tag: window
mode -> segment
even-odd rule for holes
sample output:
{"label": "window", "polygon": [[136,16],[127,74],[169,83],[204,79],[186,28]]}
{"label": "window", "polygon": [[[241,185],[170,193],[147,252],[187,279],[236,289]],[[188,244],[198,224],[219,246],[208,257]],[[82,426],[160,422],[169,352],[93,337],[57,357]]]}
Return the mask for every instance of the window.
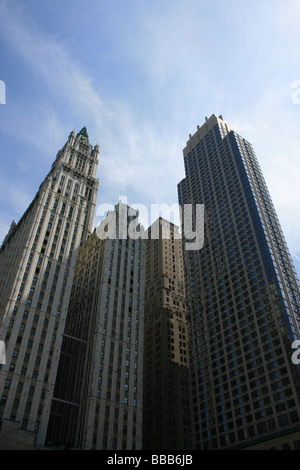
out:
{"label": "window", "polygon": [[11,384],[11,380],[9,379],[8,378],[5,382],[5,388],[8,389],[9,389]]}

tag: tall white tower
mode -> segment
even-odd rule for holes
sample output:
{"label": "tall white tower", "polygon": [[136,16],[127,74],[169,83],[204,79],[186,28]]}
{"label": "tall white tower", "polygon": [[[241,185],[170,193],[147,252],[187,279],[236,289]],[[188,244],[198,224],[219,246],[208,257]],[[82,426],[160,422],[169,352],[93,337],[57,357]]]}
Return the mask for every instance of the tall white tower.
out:
{"label": "tall white tower", "polygon": [[[0,435],[0,448],[16,447],[36,445],[43,445],[45,437],[61,348],[67,311],[79,245],[91,233],[99,182],[96,176],[98,162],[99,146],[92,147],[85,127],[76,135],[75,131],[71,132],[65,145],[58,153],[50,171],[41,185],[34,199],[18,223],[13,223],[0,249],[0,340],[5,342],[5,364],[0,364],[0,417],[2,424]],[[13,434],[13,440],[8,438]]]}

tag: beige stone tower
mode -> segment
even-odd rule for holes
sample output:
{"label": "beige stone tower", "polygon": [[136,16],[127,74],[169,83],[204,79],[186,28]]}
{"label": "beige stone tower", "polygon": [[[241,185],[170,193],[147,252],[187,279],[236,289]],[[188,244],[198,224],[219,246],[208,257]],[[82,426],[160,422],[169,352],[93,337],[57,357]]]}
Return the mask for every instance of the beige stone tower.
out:
{"label": "beige stone tower", "polygon": [[[91,233],[99,182],[96,176],[98,162],[99,146],[91,147],[85,127],[77,134],[72,132],[63,148],[59,151],[50,171],[40,187],[34,199],[18,223],[13,223],[0,249],[0,340],[5,341],[6,355],[5,364],[0,365],[0,416],[2,423],[0,434],[0,447],[18,448],[44,444],[64,330],[67,311],[79,245]],[[10,439],[10,431],[15,434]]]}
{"label": "beige stone tower", "polygon": [[189,385],[188,325],[186,315],[186,306],[181,238],[177,226],[160,217],[148,230],[146,262],[145,307],[144,358],[144,397],[143,420],[143,449],[192,449]]}

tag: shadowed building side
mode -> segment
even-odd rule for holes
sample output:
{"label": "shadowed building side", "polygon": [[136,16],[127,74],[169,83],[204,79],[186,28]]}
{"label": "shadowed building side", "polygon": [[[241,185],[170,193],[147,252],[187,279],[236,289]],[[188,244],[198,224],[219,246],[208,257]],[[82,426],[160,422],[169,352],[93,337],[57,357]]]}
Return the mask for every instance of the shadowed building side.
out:
{"label": "shadowed building side", "polygon": [[186,314],[186,304],[184,280],[182,248],[178,227],[160,217],[148,230],[146,257],[145,318],[144,347],[144,395],[143,418],[143,448],[148,450],[155,449],[193,449],[191,402],[190,395],[188,341],[189,336]]}

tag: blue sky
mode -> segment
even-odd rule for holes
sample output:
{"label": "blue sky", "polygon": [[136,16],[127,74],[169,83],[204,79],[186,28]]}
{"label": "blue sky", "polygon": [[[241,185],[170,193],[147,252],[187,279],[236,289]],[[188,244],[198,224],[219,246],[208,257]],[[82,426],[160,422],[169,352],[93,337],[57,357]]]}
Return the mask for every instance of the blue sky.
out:
{"label": "blue sky", "polygon": [[0,241],[4,238],[12,220],[18,221],[36,193],[41,182],[49,170],[58,150],[63,146],[70,132],[86,126],[92,143],[100,145],[100,162],[98,170],[100,185],[98,203],[117,203],[120,196],[126,195],[129,204],[177,204],[177,184],[184,176],[182,152],[190,135],[212,114],[222,114],[225,120],[254,146],[297,269],[300,273],[300,157],[300,104],[295,99],[297,91],[293,86],[300,77],[300,1],[293,0],[147,0],[0,0],[0,79],[6,83],[6,105],[0,105]]}

